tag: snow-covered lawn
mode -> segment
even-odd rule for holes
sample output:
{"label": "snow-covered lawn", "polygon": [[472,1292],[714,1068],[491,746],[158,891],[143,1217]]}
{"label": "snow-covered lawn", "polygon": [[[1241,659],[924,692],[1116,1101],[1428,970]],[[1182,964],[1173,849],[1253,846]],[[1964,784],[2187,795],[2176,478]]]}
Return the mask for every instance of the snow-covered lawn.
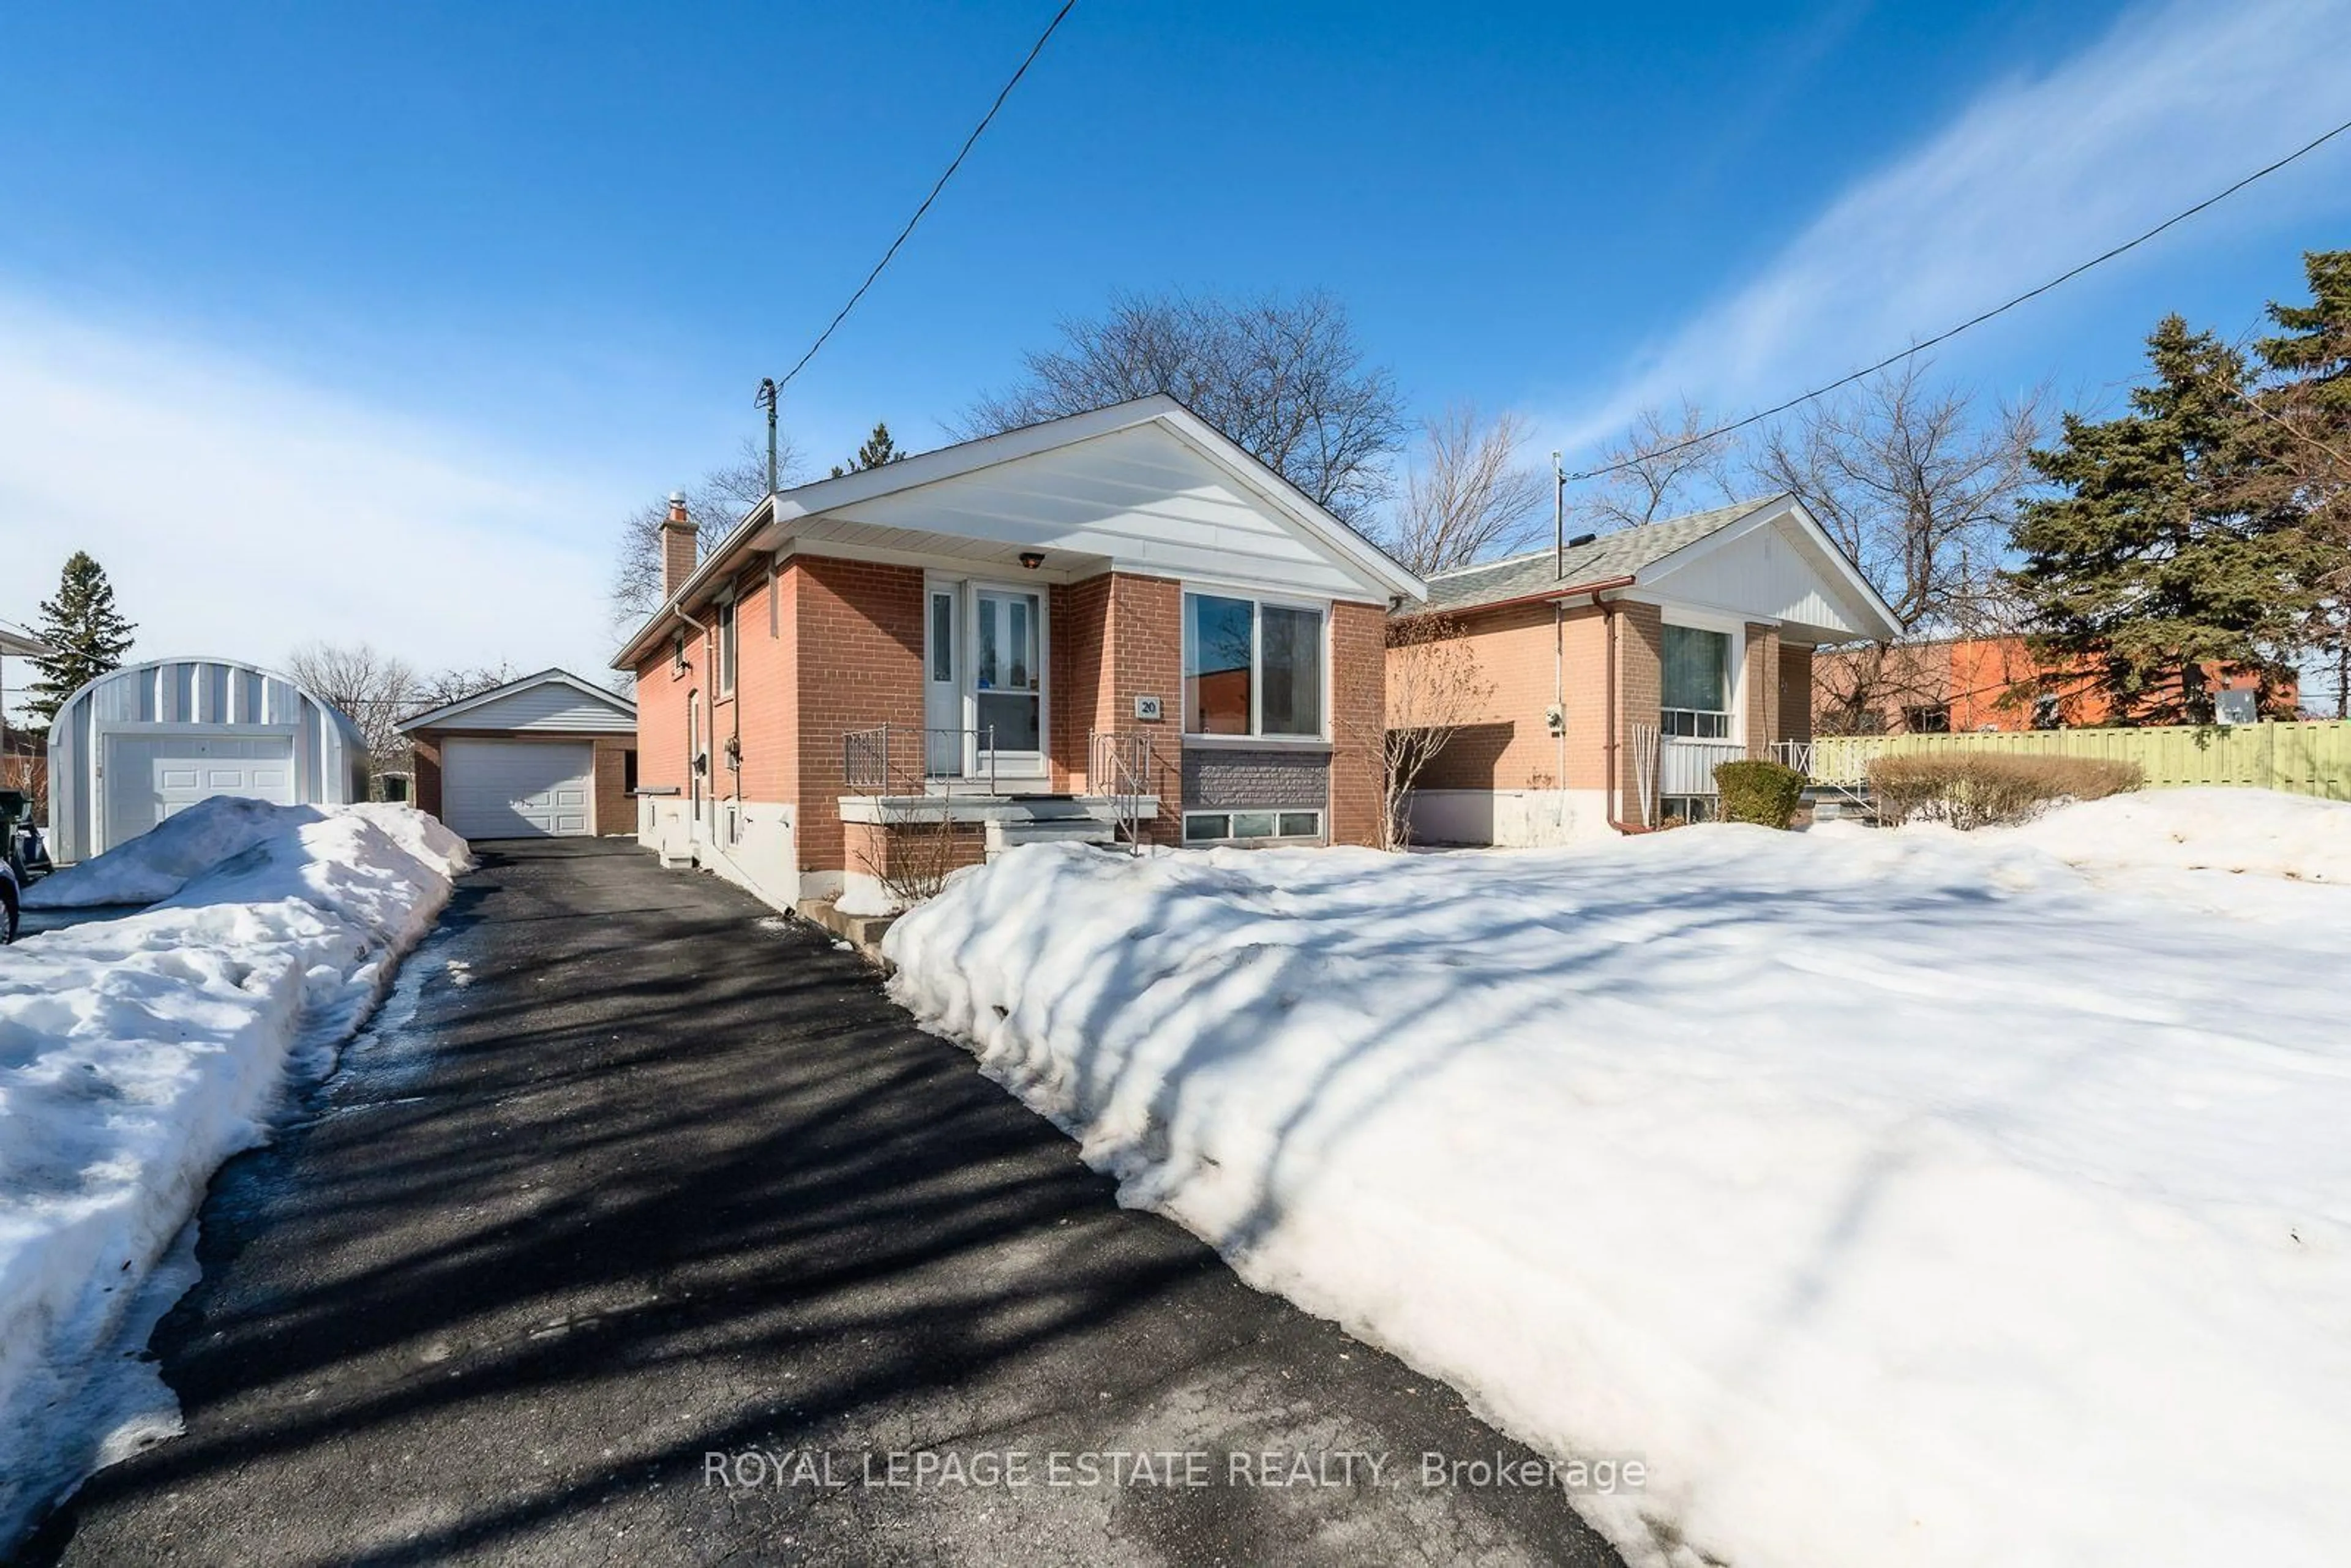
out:
{"label": "snow-covered lawn", "polygon": [[430,926],[468,860],[465,844],[431,819],[403,807],[281,808],[225,799],[193,807],[142,838],[34,886],[48,906],[161,900],[141,913],[37,935],[0,951],[0,1555],[44,1499],[96,1466],[174,1428],[175,1414],[151,1372],[144,1391],[125,1385],[154,1322],[186,1284],[183,1235],[214,1169],[230,1155],[258,1141],[287,1077],[321,1073],[383,992],[399,960]]}
{"label": "snow-covered lawn", "polygon": [[1499,1424],[1557,1457],[1643,1456],[1646,1487],[1575,1501],[1635,1561],[1770,1564],[2322,1563],[2351,1539],[2351,807],[2251,791],[2171,791],[2069,808],[2005,831],[1695,829],[1578,850],[1401,858],[1349,850],[1121,857],[1074,847],[1030,846],[967,875],[889,933],[896,993],[924,1021],[972,1045],[989,1074],[1071,1132],[1132,1202],[1164,1210],[1219,1247],[1241,1272],[1458,1385]]}

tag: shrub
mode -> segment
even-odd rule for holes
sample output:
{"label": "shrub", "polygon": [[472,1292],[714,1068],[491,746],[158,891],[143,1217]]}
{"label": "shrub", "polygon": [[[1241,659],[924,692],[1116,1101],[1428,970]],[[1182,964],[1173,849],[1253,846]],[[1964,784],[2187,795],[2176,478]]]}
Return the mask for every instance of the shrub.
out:
{"label": "shrub", "polygon": [[1880,821],[1896,824],[1916,820],[1946,821],[1961,830],[2026,821],[2055,802],[2067,800],[2094,800],[2142,787],[2144,771],[2134,763],[2062,756],[2027,756],[1985,752],[1949,752],[1936,754],[1884,756],[1871,760],[1866,770]]}
{"label": "shrub", "polygon": [[1787,830],[1801,802],[1807,777],[1802,772],[1768,758],[1729,761],[1715,767],[1714,777],[1720,796],[1722,820]]}

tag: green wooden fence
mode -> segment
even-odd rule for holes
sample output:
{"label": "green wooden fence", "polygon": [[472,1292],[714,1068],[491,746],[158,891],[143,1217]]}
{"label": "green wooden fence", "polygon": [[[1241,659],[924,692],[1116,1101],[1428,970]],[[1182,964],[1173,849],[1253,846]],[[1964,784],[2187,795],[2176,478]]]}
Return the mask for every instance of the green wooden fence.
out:
{"label": "green wooden fence", "polygon": [[1865,784],[1868,760],[1878,756],[1982,752],[2031,756],[2075,756],[2133,762],[2142,767],[2148,787],[2229,786],[2266,788],[2335,800],[2351,800],[2351,721],[2264,722],[2237,726],[2065,729],[2052,731],[1820,737],[1812,744],[1809,772],[1817,782],[1850,787]]}

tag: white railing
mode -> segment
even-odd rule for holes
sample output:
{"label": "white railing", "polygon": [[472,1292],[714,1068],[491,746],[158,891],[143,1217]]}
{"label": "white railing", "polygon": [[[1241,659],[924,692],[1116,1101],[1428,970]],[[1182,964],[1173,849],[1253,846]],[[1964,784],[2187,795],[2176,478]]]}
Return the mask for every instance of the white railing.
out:
{"label": "white railing", "polygon": [[1663,797],[1709,796],[1719,793],[1713,769],[1721,763],[1746,759],[1750,750],[1744,743],[1724,740],[1698,739],[1669,736],[1663,738],[1660,747],[1658,794]]}

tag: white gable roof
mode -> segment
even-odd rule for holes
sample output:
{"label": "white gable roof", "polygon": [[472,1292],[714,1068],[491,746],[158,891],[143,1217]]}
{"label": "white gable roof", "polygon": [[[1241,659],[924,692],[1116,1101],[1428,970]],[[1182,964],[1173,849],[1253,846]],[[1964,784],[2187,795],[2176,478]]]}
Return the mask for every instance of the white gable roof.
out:
{"label": "white gable roof", "polygon": [[[837,554],[921,563],[948,559],[997,566],[1046,581],[1070,580],[1114,570],[1380,604],[1426,595],[1420,580],[1172,398],[1161,395],[1047,422],[782,492],[763,502],[615,657],[618,667],[632,664],[677,611],[700,601],[750,552]],[[1033,570],[1019,564],[1024,553],[1043,558]]]}
{"label": "white gable roof", "polygon": [[1781,623],[1788,629],[1823,643],[1891,639],[1902,630],[1897,617],[1796,497],[1786,496],[1642,568],[1636,577],[1640,597],[1738,613]]}
{"label": "white gable roof", "polygon": [[559,669],[549,669],[405,719],[396,727],[402,733],[440,727],[528,732],[633,734],[637,725],[634,703]]}

